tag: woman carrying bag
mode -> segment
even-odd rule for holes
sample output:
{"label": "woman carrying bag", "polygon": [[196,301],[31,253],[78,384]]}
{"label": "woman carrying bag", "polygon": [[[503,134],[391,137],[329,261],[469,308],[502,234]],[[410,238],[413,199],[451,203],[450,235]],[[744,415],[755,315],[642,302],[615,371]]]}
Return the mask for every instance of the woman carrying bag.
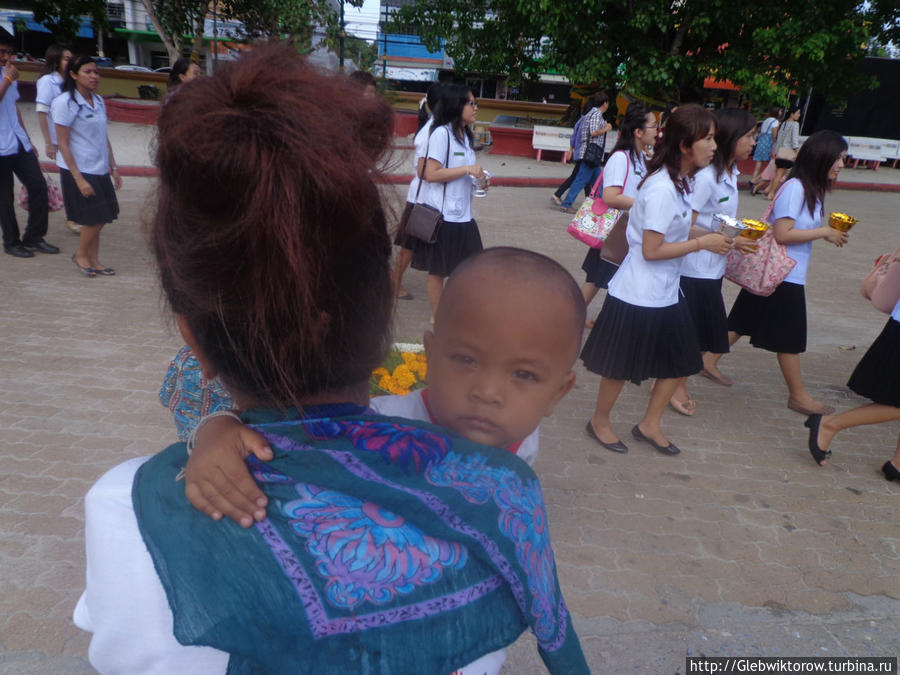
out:
{"label": "woman carrying bag", "polygon": [[623,453],[629,451],[611,428],[610,413],[626,381],[638,384],[649,378],[658,378],[643,418],[632,429],[632,436],[669,456],[681,451],[664,436],[660,426],[661,418],[679,378],[699,372],[703,363],[686,303],[680,302],[678,285],[683,256],[702,249],[723,253],[729,251],[733,242],[722,234],[710,233],[690,239],[691,206],[688,200],[691,179],[695,173],[710,163],[715,151],[715,119],[711,113],[696,105],[681,106],[669,117],[666,133],[647,166],[648,175],[640,183],[627,226],[628,252],[621,266],[609,283],[609,291],[600,314],[583,348],[581,357],[587,370],[601,376],[595,411],[585,427],[588,435],[610,451]]}
{"label": "woman carrying bag", "polygon": [[[603,170],[602,177],[602,200],[610,207],[627,211],[633,206],[639,183],[646,175],[645,155],[647,148],[654,144],[658,127],[655,116],[639,103],[630,103],[620,127],[618,141]],[[586,305],[590,303],[601,288],[607,288],[609,281],[618,269],[617,265],[602,258],[600,248],[589,248],[581,267],[587,277],[582,289]],[[586,327],[591,328],[594,322],[590,321]]]}
{"label": "woman carrying bag", "polygon": [[477,103],[470,89],[463,85],[448,85],[435,112],[435,120],[428,142],[422,190],[420,201],[440,211],[441,219],[434,244],[416,239],[411,267],[428,272],[426,287],[432,313],[433,321],[443,288],[444,279],[467,257],[482,250],[483,246],[477,224],[472,215],[471,206],[475,186],[474,179],[486,177],[483,169],[476,161],[471,127],[477,119]]}
{"label": "woman carrying bag", "polygon": [[779,128],[774,148],[775,170],[775,177],[769,184],[766,195],[768,200],[773,200],[776,192],[780,186],[786,172],[791,169],[800,147],[800,132],[799,121],[801,110],[797,107],[791,107],[785,121]]}
{"label": "woman carrying bag", "polygon": [[728,316],[729,342],[732,346],[742,335],[749,335],[753,346],[775,352],[788,390],[787,408],[805,415],[833,413],[835,409],[814,399],[806,388],[802,378],[799,355],[806,350],[807,332],[805,286],[813,240],[824,239],[840,248],[848,242],[848,234],[823,224],[825,194],[831,189],[842,167],[848,145],[840,135],[830,130],[822,130],[811,135],[799,152],[788,179],[776,197],[769,220],[773,227],[775,240],[786,247],[788,256],[797,263],[781,284],[768,296],[755,295],[742,288]]}

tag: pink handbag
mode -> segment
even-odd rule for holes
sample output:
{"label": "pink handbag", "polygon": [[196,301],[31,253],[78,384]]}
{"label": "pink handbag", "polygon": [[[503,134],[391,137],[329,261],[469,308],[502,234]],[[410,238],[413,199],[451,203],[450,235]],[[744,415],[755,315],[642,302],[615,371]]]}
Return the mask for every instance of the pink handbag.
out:
{"label": "pink handbag", "polygon": [[[782,283],[787,276],[796,265],[796,261],[787,255],[786,247],[775,240],[774,231],[770,229],[759,239],[756,251],[744,255],[734,249],[728,253],[725,277],[751,293],[762,296],[770,296],[777,286]],[[784,188],[782,185],[762,219],[767,222],[775,202]]]}
{"label": "pink handbag", "polygon": [[[598,188],[602,191],[602,180],[603,176],[602,171],[589,195],[582,203],[567,229],[570,235],[593,248],[601,249],[605,241],[622,214],[622,210],[608,206],[597,194]],[[629,164],[626,160],[626,169],[625,182],[627,182]]]}
{"label": "pink handbag", "polygon": [[[50,176],[45,174],[45,178],[47,186],[47,190],[48,208],[51,213],[62,209],[64,205],[62,194],[60,188]],[[23,209],[28,210],[28,192],[26,187],[22,185],[19,192],[17,202]]]}

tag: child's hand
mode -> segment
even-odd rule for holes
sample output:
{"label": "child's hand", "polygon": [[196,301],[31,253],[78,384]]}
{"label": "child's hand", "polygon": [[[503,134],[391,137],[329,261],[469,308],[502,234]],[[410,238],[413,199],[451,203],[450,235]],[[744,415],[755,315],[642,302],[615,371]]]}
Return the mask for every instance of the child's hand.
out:
{"label": "child's hand", "polygon": [[218,521],[225,515],[245,528],[266,517],[267,498],[257,486],[243,460],[252,454],[262,461],[270,461],[274,455],[262,436],[229,417],[221,416],[210,420],[199,430],[193,451],[185,468],[185,495],[192,505]]}

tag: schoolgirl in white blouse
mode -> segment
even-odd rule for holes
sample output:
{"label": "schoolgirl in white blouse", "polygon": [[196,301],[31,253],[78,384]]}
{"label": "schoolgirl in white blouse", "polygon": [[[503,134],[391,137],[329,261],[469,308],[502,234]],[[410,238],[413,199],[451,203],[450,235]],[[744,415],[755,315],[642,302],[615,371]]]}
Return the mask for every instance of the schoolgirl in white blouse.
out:
{"label": "schoolgirl in white blouse", "polygon": [[[627,211],[633,206],[638,186],[646,175],[645,153],[655,142],[658,127],[655,115],[638,102],[630,103],[620,126],[618,140],[614,149],[602,170],[602,200],[611,207]],[[607,288],[609,281],[618,269],[617,265],[601,258],[601,249],[589,248],[582,265],[587,277],[582,289],[586,305],[590,303],[601,288]],[[591,328],[594,322],[589,322],[586,327]]]}
{"label": "schoolgirl in white blouse", "polygon": [[54,98],[62,92],[64,81],[65,70],[72,55],[71,51],[59,45],[55,44],[49,47],[45,54],[45,74],[38,79],[36,87],[36,110],[45,146],[45,153],[48,158],[56,159],[57,145],[56,132],[50,114],[50,107]]}
{"label": "schoolgirl in white blouse", "polygon": [[715,151],[715,119],[711,113],[696,105],[680,106],[669,118],[665,136],[654,150],[654,156],[648,164],[648,173],[639,186],[627,227],[628,254],[609,284],[609,291],[600,314],[580,355],[587,369],[602,376],[595,411],[585,428],[591,437],[611,452],[627,452],[627,448],[612,429],[610,413],[627,379],[639,385],[645,379],[658,378],[644,416],[632,429],[633,438],[649,444],[664,455],[675,455],[681,450],[663,434],[660,424],[663,412],[676,387],[678,378],[700,372],[702,362],[695,332],[685,303],[679,301],[679,281],[683,256],[701,249],[724,253],[731,249],[732,241],[723,235],[711,232],[691,239],[691,206],[688,200],[691,176],[711,162]]}
{"label": "schoolgirl in white blouse", "polygon": [[848,147],[846,142],[838,133],[828,130],[813,133],[800,149],[785,183],[776,197],[769,220],[773,227],[776,241],[786,246],[788,256],[796,261],[795,267],[771,295],[765,297],[754,295],[744,290],[739,293],[728,317],[729,340],[732,345],[743,335],[749,335],[752,346],[775,352],[788,390],[787,408],[806,415],[834,413],[834,408],[814,399],[806,388],[802,378],[799,355],[806,350],[807,330],[805,288],[807,271],[813,240],[824,239],[839,247],[847,243],[849,235],[823,224],[825,194],[831,187],[839,174]]}
{"label": "schoolgirl in white blouse", "polygon": [[[738,209],[738,162],[748,159],[753,148],[755,120],[749,112],[735,108],[723,108],[716,112],[716,154],[711,164],[698,172],[695,176],[690,197],[693,215],[692,226],[695,237],[716,230],[717,222],[712,218],[716,213],[736,218]],[[731,386],[732,382],[717,370],[716,363],[721,356],[729,351],[727,317],[722,294],[722,283],[727,257],[706,250],[686,255],[682,269],[680,286],[692,317],[703,359],[703,367],[700,374],[724,386]],[[693,415],[696,404],[687,392],[686,380],[681,380],[669,404],[680,414]],[[734,244],[749,252],[751,241],[738,237]]]}

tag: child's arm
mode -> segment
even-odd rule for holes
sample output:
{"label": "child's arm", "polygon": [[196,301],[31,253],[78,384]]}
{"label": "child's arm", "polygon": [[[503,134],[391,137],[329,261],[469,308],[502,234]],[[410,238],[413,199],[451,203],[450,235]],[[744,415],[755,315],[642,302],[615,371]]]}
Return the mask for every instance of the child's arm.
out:
{"label": "child's arm", "polygon": [[210,419],[199,426],[195,433],[195,443],[185,470],[185,495],[192,505],[215,520],[227,516],[245,528],[266,517],[267,498],[253,480],[243,459],[252,454],[262,461],[270,461],[274,455],[263,437],[231,417],[222,416]]}

